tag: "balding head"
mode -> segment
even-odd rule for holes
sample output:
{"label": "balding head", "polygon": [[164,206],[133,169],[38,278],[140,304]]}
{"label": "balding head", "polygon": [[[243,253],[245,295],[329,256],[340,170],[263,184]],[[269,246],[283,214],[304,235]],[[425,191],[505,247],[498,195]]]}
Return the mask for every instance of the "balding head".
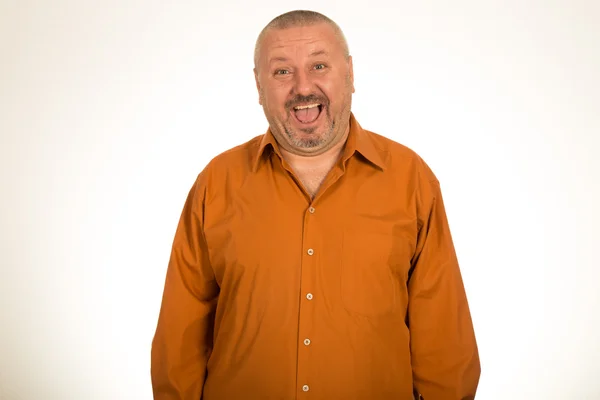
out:
{"label": "balding head", "polygon": [[341,29],[333,20],[322,14],[314,11],[302,10],[295,10],[283,14],[276,17],[267,24],[260,33],[256,42],[254,53],[254,65],[256,69],[259,63],[261,47],[263,40],[267,33],[272,30],[309,26],[323,23],[328,24],[334,31],[339,40],[346,58],[349,56],[349,48],[345,37]]}

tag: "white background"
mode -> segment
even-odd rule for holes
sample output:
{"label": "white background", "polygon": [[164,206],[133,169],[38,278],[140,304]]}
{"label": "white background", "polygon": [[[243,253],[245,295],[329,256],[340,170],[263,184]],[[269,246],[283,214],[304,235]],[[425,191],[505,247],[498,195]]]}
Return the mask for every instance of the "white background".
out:
{"label": "white background", "polygon": [[252,73],[253,45],[260,30],[272,17],[295,8],[316,9],[335,19],[346,33],[354,59],[356,88],[353,109],[361,125],[409,146],[426,160],[440,179],[468,293],[481,354],[482,372],[477,399],[600,399],[600,263],[597,256],[600,194],[600,3],[595,0],[379,2],[303,1],[150,1],[0,0],[0,400],[128,400],[152,398],[149,374],[150,352],[173,235],[185,198],[196,176],[212,157],[265,131],[267,124],[259,104]]}

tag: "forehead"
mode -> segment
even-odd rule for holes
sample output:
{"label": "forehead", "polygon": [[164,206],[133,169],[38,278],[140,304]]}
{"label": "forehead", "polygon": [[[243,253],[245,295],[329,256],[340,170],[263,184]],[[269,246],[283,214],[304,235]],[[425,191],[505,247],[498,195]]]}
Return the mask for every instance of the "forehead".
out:
{"label": "forehead", "polygon": [[343,52],[342,45],[340,39],[336,34],[335,30],[329,24],[323,23],[313,25],[293,27],[282,29],[272,29],[268,31],[264,37],[261,51],[267,59],[279,55],[307,55],[312,52],[322,50],[330,53]]}

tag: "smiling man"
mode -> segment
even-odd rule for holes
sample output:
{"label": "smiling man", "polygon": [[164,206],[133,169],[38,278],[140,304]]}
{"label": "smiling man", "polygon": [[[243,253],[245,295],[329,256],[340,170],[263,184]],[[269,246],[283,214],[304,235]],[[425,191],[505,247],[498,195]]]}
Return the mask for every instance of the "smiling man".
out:
{"label": "smiling man", "polygon": [[480,374],[479,355],[465,291],[444,208],[440,184],[428,165],[412,150],[385,137],[361,128],[351,110],[354,76],[347,43],[339,26],[323,15],[312,11],[293,11],[275,18],[262,31],[256,43],[254,72],[259,98],[269,125],[267,132],[215,157],[198,176],[187,198],[174,239],[157,327],[152,346],[151,369],[155,400],[278,399],[323,399],[474,400]]}

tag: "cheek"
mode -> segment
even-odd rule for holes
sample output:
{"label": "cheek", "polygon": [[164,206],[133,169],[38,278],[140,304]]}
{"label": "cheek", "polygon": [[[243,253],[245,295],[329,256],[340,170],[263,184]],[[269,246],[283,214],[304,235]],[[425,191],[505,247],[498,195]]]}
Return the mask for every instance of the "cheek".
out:
{"label": "cheek", "polygon": [[343,108],[348,101],[348,99],[352,94],[353,89],[351,84],[346,79],[337,83],[334,90],[336,91],[332,92],[333,99],[331,100],[336,102],[336,107]]}
{"label": "cheek", "polygon": [[332,103],[332,107],[344,99],[348,90],[346,80],[337,77],[334,79],[325,79],[319,82],[318,86],[320,90]]}
{"label": "cheek", "polygon": [[281,99],[277,97],[272,96],[268,96],[263,99],[263,106],[268,114],[272,117],[284,120],[288,118],[288,113],[284,106],[286,99]]}
{"label": "cheek", "polygon": [[263,100],[268,106],[268,108],[274,111],[277,110],[282,110],[285,108],[285,104],[288,99],[286,95],[287,91],[281,89],[284,88],[271,88],[263,94]]}

